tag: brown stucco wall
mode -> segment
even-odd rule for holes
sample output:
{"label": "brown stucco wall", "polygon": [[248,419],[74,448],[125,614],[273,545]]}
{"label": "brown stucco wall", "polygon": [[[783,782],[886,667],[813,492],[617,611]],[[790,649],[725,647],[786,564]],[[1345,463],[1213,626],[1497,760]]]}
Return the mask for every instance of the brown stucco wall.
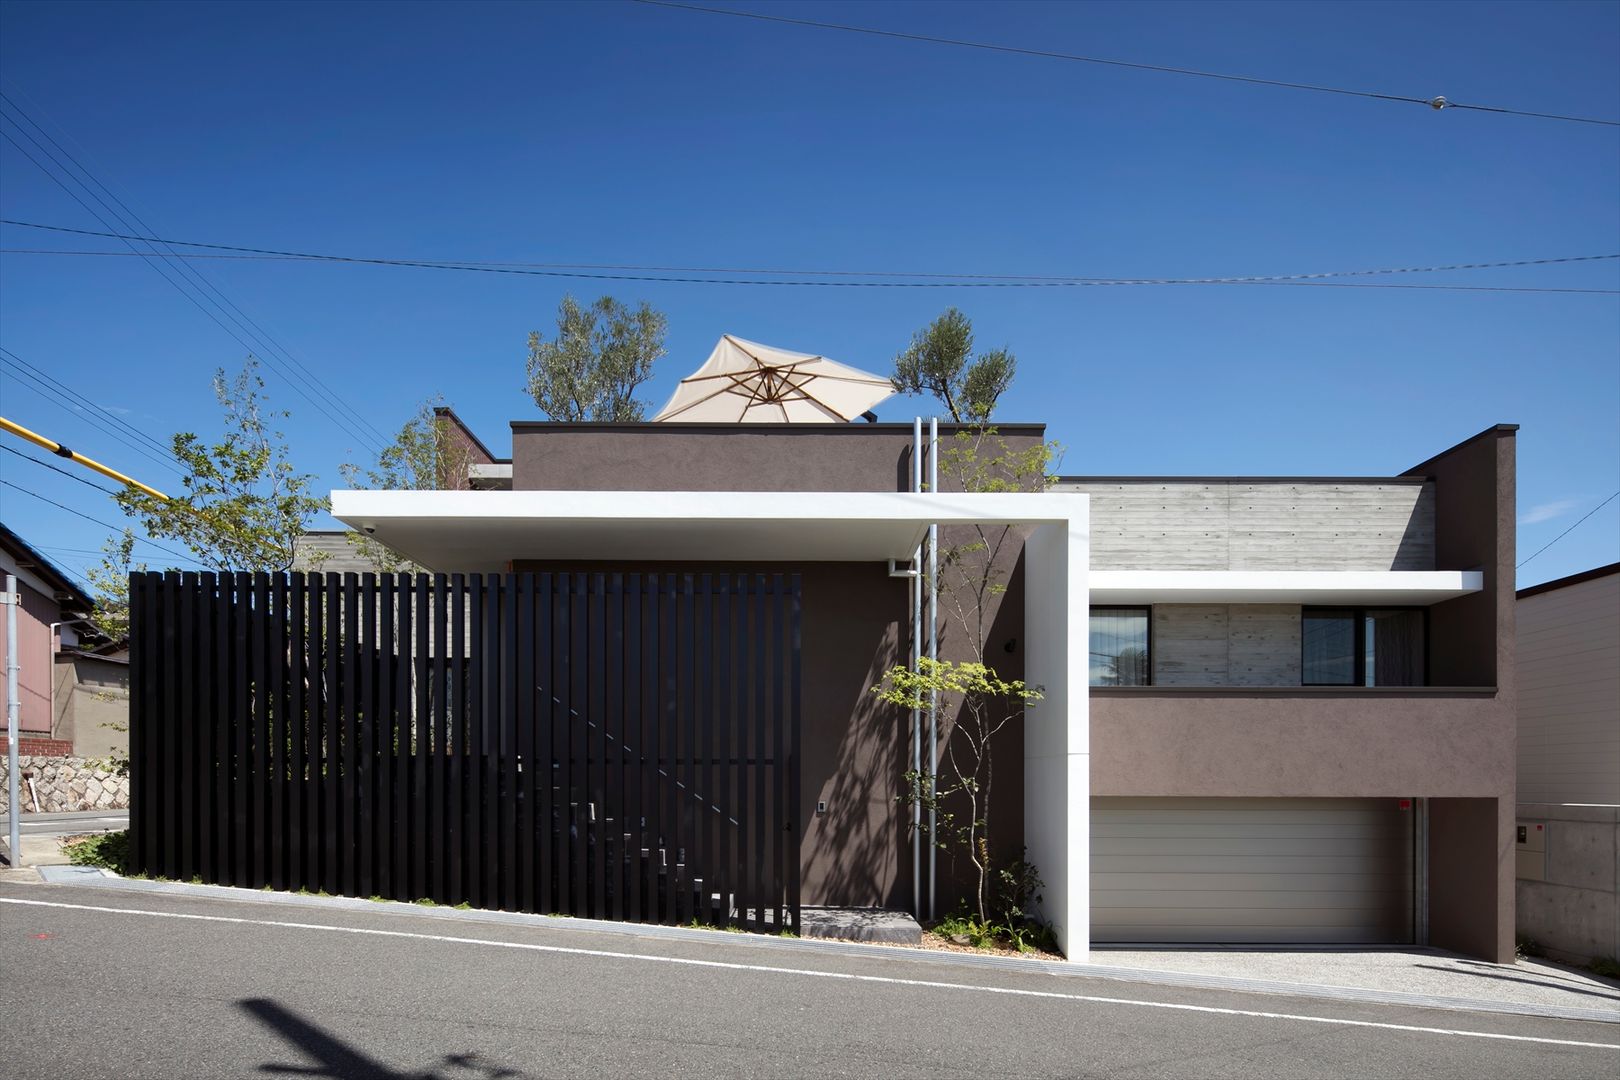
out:
{"label": "brown stucco wall", "polygon": [[1094,795],[1401,797],[1431,798],[1430,926],[1433,943],[1502,962],[1513,958],[1513,813],[1517,738],[1513,682],[1514,428],[1494,427],[1417,467],[1407,475],[1433,476],[1436,496],[1436,568],[1484,570],[1484,590],[1430,609],[1430,689],[1191,688],[1093,688],[1090,706]]}
{"label": "brown stucco wall", "polygon": [[[869,691],[889,665],[908,660],[910,626],[907,582],[889,578],[885,564],[807,563],[795,565],[727,564],[663,566],[665,570],[764,569],[801,572],[804,604],[804,732],[802,869],[804,903],[911,907],[909,810],[896,802],[909,761],[909,715],[877,703]],[[911,424],[741,425],[512,423],[514,490],[641,490],[878,491],[911,490]],[[984,620],[989,661],[1004,678],[1023,678],[1022,532],[986,534],[999,546],[997,568],[1010,588],[986,598]],[[1019,857],[1023,831],[1022,734],[1016,721],[1007,726],[995,744],[993,840],[998,863]],[[960,660],[972,653],[968,625],[948,600],[941,602],[940,656]],[[942,856],[939,868],[939,910],[954,907],[971,870]],[[1016,424],[997,428],[1010,450],[1028,449],[1043,439],[1043,425]],[[976,541],[973,529],[943,529],[942,547]],[[513,570],[632,568],[517,562]],[[942,752],[955,716],[943,709],[939,724]],[[959,425],[940,425],[942,444],[953,438]],[[827,814],[815,815],[817,801],[828,802]],[[955,487],[942,476],[942,490]]]}
{"label": "brown stucco wall", "polygon": [[[910,491],[912,427],[908,424],[728,424],[572,424],[513,422],[513,489],[523,490],[852,491]],[[1011,445],[1040,439],[1045,429],[1040,425],[1009,425],[1000,429]],[[941,425],[941,440],[950,438],[959,426]]]}

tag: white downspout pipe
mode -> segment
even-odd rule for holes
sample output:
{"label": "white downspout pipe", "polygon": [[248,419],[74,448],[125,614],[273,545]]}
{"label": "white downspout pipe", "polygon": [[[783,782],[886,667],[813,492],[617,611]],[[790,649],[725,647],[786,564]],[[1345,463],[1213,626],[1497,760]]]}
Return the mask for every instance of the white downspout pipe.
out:
{"label": "white downspout pipe", "polygon": [[[929,658],[938,661],[938,524],[930,524],[928,532],[929,567]],[[931,691],[930,696],[928,729],[929,739],[928,782],[931,797],[934,790],[938,759],[937,707],[938,703],[938,691]],[[929,493],[938,493],[938,419],[931,417],[929,437]],[[936,917],[937,845],[930,842],[928,865],[928,909],[930,917]],[[937,814],[931,804],[929,815],[929,836],[933,838]]]}
{"label": "white downspout pipe", "polygon": [[[913,553],[910,589],[911,609],[910,666],[915,673],[920,666],[922,631],[921,545]],[[912,875],[914,914],[920,921],[924,916],[921,871],[921,805],[913,799],[911,821],[912,853]],[[917,416],[914,420],[912,456],[912,492],[922,491],[922,420]],[[911,718],[912,771],[915,776],[922,772],[922,735],[920,710],[913,708]],[[930,831],[929,851],[933,852],[933,837]]]}

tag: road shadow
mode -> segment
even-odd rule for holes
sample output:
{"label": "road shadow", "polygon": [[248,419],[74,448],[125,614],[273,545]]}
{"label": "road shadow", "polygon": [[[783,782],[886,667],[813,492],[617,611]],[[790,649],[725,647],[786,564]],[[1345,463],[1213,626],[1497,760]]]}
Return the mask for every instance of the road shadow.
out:
{"label": "road shadow", "polygon": [[1519,983],[1533,986],[1549,988],[1580,995],[1598,997],[1607,1001],[1620,1001],[1620,993],[1608,992],[1592,989],[1584,989],[1561,980],[1557,983],[1544,979],[1527,978],[1490,972],[1469,971],[1416,963],[1414,967],[1466,975],[1482,978]]}
{"label": "road shadow", "polygon": [[486,1060],[475,1052],[445,1055],[431,1066],[420,1070],[400,1071],[374,1058],[273,1000],[256,998],[239,1000],[236,1005],[299,1050],[315,1064],[310,1065],[270,1062],[259,1065],[258,1072],[274,1075],[331,1078],[335,1080],[519,1080],[528,1074]]}

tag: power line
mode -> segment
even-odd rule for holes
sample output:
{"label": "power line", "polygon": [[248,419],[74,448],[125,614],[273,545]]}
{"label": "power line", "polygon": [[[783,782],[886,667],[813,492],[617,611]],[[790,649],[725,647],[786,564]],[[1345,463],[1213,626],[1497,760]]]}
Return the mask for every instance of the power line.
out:
{"label": "power line", "polygon": [[[0,484],[30,496],[64,511],[118,533],[122,533],[125,527],[112,525],[34,492],[0,476]],[[196,565],[204,565],[193,556],[184,554],[146,539],[137,538],[137,542],[144,544]]]}
{"label": "power line", "polygon": [[[386,438],[369,423],[365,416],[343,399],[237,304],[222,292],[214,283],[188,264],[180,263],[181,268],[250,325],[266,341],[301,373],[306,383],[324,393],[327,398],[350,415],[362,426],[370,430],[373,436],[386,442]],[[24,109],[1,90],[0,99],[25,120],[72,163],[83,177],[88,179],[124,211],[149,237],[155,230],[82,163],[59,143]],[[118,217],[116,212],[97,196],[97,201]],[[88,193],[95,194],[77,177],[73,177]],[[129,226],[129,220],[119,218],[125,225]],[[71,138],[64,130],[64,137]]]}
{"label": "power line", "polygon": [[85,395],[79,393],[35,365],[25,360],[8,348],[0,346],[0,358],[26,369],[38,379],[48,383],[62,394],[91,405],[113,423],[168,459],[168,464],[173,467],[172,450],[157,439],[126,421],[114,411],[92,401]]}
{"label": "power line", "polygon": [[[287,378],[290,385],[343,431],[369,444],[372,451],[380,451],[378,446],[359,433],[351,430],[349,424],[334,414],[324,401],[315,396],[275,359],[272,350],[260,339],[257,348],[244,339],[242,333],[254,339],[253,332],[216,300],[211,299],[183,278],[178,279],[165,270],[170,264],[154,245],[163,241],[133,232],[133,226],[65,166],[62,162],[10,116],[0,113],[12,126],[65,175],[77,184],[131,233],[108,233],[122,241],[145,260],[147,264],[250,354],[264,354],[259,357],[273,370]],[[55,173],[13,138],[10,133],[0,129],[1,136],[108,230],[116,228],[106,218],[82,198]],[[203,305],[204,299],[227,318],[233,321],[242,334],[228,326],[214,311]],[[184,261],[175,260],[173,265],[202,280]],[[149,252],[139,251],[131,241],[139,241],[154,249]],[[61,149],[50,136],[39,129],[51,143]],[[350,412],[359,420],[360,414],[351,408]],[[345,403],[337,402],[340,409]]]}
{"label": "power line", "polygon": [[1620,121],[1454,102],[1444,97],[1425,98],[1343,88],[1074,54],[819,21],[730,9],[722,9],[664,0],[631,0],[643,5],[687,12],[754,20],[762,22],[842,32],[986,51],[1273,87],[1426,106],[1434,110],[1459,109],[1614,127],[1620,127]]}
{"label": "power line", "polygon": [[[1620,253],[1425,266],[1232,277],[1186,277],[1126,278],[894,274],[898,277],[929,277],[947,280],[824,280],[654,276],[650,273],[599,273],[570,270],[563,267],[592,265],[634,271],[669,270],[676,273],[822,275],[829,277],[858,274],[854,271],[746,270],[729,268],[661,267],[601,264],[501,264],[325,254],[169,239],[158,241],[174,247],[195,248],[290,260],[560,278],[694,284],[862,288],[926,288],[1105,287],[1160,285],[1259,285],[1330,284],[1322,279],[1349,277],[1418,274],[1620,260]],[[1614,294],[1620,290],[1362,283],[1357,287],[1416,288],[1471,291],[1551,292]],[[127,240],[124,234],[0,218],[0,224],[59,233]],[[62,252],[66,254],[102,255],[98,252]]]}
{"label": "power line", "polygon": [[111,497],[116,497],[117,493],[110,489],[101,486],[81,476],[7,446],[0,445],[0,449],[29,461],[34,464],[60,474]]}
{"label": "power line", "polygon": [[1610,502],[1620,496],[1620,490],[1609,496],[1590,511],[1534,553],[1516,565],[1515,569],[1521,568],[1530,561],[1537,557],[1595,514]]}
{"label": "power line", "polygon": [[[179,475],[183,475],[172,457],[160,457],[152,453],[141,444],[123,436],[119,431],[101,422],[98,417],[79,407],[79,398],[56,388],[29,371],[23,369],[5,355],[0,355],[0,371],[9,365],[12,369],[8,374],[27,380],[18,384],[76,418],[84,421],[154,463],[169,469]],[[9,350],[0,349],[0,354],[9,354]]]}

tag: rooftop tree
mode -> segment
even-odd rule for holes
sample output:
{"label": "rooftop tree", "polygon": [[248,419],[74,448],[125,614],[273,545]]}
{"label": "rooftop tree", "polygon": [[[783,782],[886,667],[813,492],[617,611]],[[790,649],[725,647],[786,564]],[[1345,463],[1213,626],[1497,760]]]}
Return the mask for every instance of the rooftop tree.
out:
{"label": "rooftop tree", "polygon": [[665,354],[666,317],[643,302],[633,309],[607,295],[584,308],[570,296],[565,296],[558,308],[556,337],[549,340],[532,331],[528,339],[527,389],[537,405],[552,421],[632,422],[644,419],[645,405],[634,397],[636,389],[650,377],[653,364]]}

